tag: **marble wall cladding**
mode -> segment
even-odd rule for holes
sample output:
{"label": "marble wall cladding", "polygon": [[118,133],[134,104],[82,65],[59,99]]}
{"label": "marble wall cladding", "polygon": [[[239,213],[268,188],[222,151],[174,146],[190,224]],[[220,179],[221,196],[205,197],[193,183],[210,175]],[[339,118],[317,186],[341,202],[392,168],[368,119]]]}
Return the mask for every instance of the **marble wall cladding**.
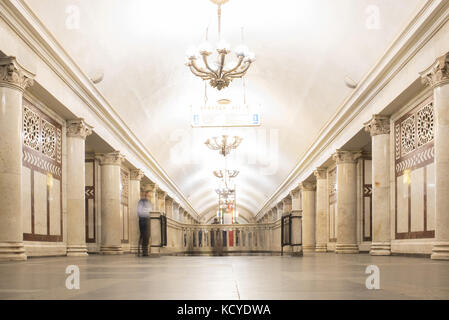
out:
{"label": "marble wall cladding", "polygon": [[436,214],[435,207],[435,164],[433,163],[426,167],[426,190],[427,194],[426,209],[426,215],[427,213],[426,221],[428,230],[435,230],[435,218]]}
{"label": "marble wall cladding", "polygon": [[397,193],[396,200],[396,232],[401,233],[408,232],[408,219],[409,205],[408,198],[409,200],[408,193],[408,185],[409,187],[408,178],[408,174],[404,175],[398,176],[396,180],[396,195]]}
{"label": "marble wall cladding", "polygon": [[419,103],[404,115],[394,122],[395,164],[395,235],[395,239],[427,239],[434,238],[435,222],[435,174],[433,137],[434,133],[434,126],[433,103],[431,97]]}
{"label": "marble wall cladding", "polygon": [[61,218],[61,181],[54,179],[52,179],[52,182],[48,189],[49,195],[49,205],[50,231],[49,229],[50,235],[56,236],[61,234],[61,222],[60,224]]}
{"label": "marble wall cladding", "polygon": [[410,231],[415,232],[424,230],[424,182],[424,168],[419,168],[411,172],[410,197]]}
{"label": "marble wall cladding", "polygon": [[33,202],[34,210],[34,233],[40,235],[47,235],[47,176],[39,172],[35,171],[34,174],[34,204]]}
{"label": "marble wall cladding", "polygon": [[97,216],[98,211],[96,207],[96,194],[97,196],[96,187],[96,177],[95,177],[97,170],[95,170],[95,160],[91,159],[86,159],[85,164],[85,198],[86,206],[85,204],[86,212],[86,221],[85,219],[86,227],[86,243],[96,243],[96,222],[98,221]]}
{"label": "marble wall cladding", "polygon": [[335,242],[337,237],[337,192],[336,194],[337,188],[337,170],[334,166],[334,168],[328,170],[328,185],[329,207],[329,220],[328,224],[329,228],[328,233],[328,242]]}
{"label": "marble wall cladding", "polygon": [[122,243],[129,243],[129,208],[128,204],[129,198],[129,171],[125,168],[121,168],[120,173],[120,183],[121,197],[120,216],[120,220],[121,226],[120,224],[121,231],[120,231]]}
{"label": "marble wall cladding", "polygon": [[363,241],[372,241],[372,160],[368,159],[363,159],[362,162],[362,185],[361,183],[362,193],[361,191],[363,201],[362,202],[362,222],[361,220],[362,227],[362,231]]}
{"label": "marble wall cladding", "polygon": [[88,240],[93,240],[94,243],[95,241],[95,218],[94,214],[95,214],[94,208],[95,204],[95,200],[93,199],[87,199],[87,215],[86,213],[87,219],[86,221],[87,225],[87,235],[86,235]]}
{"label": "marble wall cladding", "polygon": [[22,202],[23,232],[28,234],[32,233],[32,200],[31,193],[32,195],[31,186],[31,169],[24,167],[22,169]]}

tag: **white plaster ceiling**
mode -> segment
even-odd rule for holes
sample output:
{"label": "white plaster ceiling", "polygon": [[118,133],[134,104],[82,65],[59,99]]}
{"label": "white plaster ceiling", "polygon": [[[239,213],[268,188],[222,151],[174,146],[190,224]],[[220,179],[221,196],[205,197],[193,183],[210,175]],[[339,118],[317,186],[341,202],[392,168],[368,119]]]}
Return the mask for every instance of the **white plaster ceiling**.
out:
{"label": "white plaster ceiling", "polygon": [[[257,60],[247,74],[247,101],[252,104],[260,104],[263,125],[256,129],[224,129],[229,135],[239,134],[244,140],[230,161],[230,168],[241,170],[238,179],[238,203],[242,209],[255,214],[283,181],[321,129],[352,90],[344,85],[345,75],[357,81],[365,75],[425,0],[230,0],[223,8],[223,38],[235,46],[241,43],[240,29],[244,27],[244,41],[256,55]],[[104,79],[97,86],[149,150],[199,213],[209,213],[218,201],[214,190],[218,183],[211,170],[221,169],[222,158],[204,146],[205,139],[224,132],[216,129],[192,129],[190,125],[190,105],[203,99],[204,86],[202,81],[192,75],[184,64],[186,48],[203,43],[205,30],[209,26],[209,41],[214,42],[216,38],[216,7],[206,0],[25,0],[62,45],[88,75],[104,72]],[[237,80],[219,96],[241,100],[242,92],[241,81]],[[372,14],[379,8],[379,29],[370,29]],[[79,28],[72,29],[77,23],[71,19],[79,8]],[[214,97],[210,88],[209,97]]]}

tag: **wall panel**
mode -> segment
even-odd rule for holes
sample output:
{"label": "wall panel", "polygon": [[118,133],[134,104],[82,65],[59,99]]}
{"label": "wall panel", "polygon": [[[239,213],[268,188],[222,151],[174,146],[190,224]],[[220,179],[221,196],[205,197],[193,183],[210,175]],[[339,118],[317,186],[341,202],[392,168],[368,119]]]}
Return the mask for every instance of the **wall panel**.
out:
{"label": "wall panel", "polygon": [[29,241],[63,242],[62,193],[62,126],[54,119],[42,111],[28,100],[24,98],[23,103],[22,134],[22,148],[23,152],[22,163],[23,167],[22,186],[23,206],[24,240]]}
{"label": "wall panel", "polygon": [[417,239],[434,238],[435,234],[434,229],[435,205],[434,141],[434,113],[432,96],[418,105],[394,123],[395,165],[395,223],[395,233],[396,239]]}

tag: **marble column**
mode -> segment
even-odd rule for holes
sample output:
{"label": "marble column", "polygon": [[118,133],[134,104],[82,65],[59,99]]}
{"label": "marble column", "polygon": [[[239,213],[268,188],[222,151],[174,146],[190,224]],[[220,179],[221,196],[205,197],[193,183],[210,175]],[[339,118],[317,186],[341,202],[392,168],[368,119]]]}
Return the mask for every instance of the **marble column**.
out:
{"label": "marble column", "polygon": [[[290,195],[290,194],[282,200],[282,212],[280,218],[282,218],[291,214],[292,210],[292,199]],[[290,245],[288,246],[284,246],[283,253],[286,255],[292,255],[293,251],[293,247]],[[293,236],[291,234],[290,239],[291,241],[293,237]],[[290,229],[292,232],[293,233],[292,227],[291,229]],[[293,243],[293,241],[290,242]]]}
{"label": "marble column", "polygon": [[428,69],[421,73],[423,81],[426,85],[430,85],[433,89],[434,101],[434,137],[435,159],[435,198],[436,196],[435,209],[436,214],[435,221],[435,241],[433,247],[431,258],[437,260],[449,260],[449,160],[449,59],[449,53],[438,58]]}
{"label": "marble column", "polygon": [[166,192],[162,191],[163,190],[158,190],[157,193],[157,210],[161,215],[165,215],[166,211],[165,210],[165,202]]}
{"label": "marble column", "polygon": [[173,201],[172,208],[172,219],[176,221],[179,221],[179,204],[175,201]]}
{"label": "marble column", "polygon": [[22,193],[21,189],[22,169],[22,119],[23,109],[22,105],[23,93],[27,87],[33,84],[34,75],[25,69],[17,62],[15,57],[4,57],[0,59],[0,195],[0,260],[26,260],[26,255],[23,242],[22,208]]}
{"label": "marble column", "polygon": [[372,243],[370,251],[370,255],[381,256],[387,256],[391,254],[391,237],[390,214],[390,121],[389,117],[377,115],[373,115],[373,119],[365,124],[365,130],[370,133],[372,140],[372,175],[373,179],[372,184]]}
{"label": "marble column", "polygon": [[301,192],[302,204],[303,244],[303,252],[311,252],[315,251],[316,240],[315,239],[315,188],[316,186],[314,182],[305,181],[300,184]]}
{"label": "marble column", "polygon": [[292,251],[291,256],[303,256],[302,235],[302,212],[301,207],[302,209],[301,193],[299,187],[290,192],[291,200],[291,217],[292,215],[291,223],[291,227],[292,233],[291,237],[292,243]]}
{"label": "marble column", "polygon": [[356,152],[340,150],[337,150],[333,157],[337,165],[337,234],[336,253],[350,254],[359,252],[357,241],[357,174],[356,165],[357,159],[361,156],[361,152]]}
{"label": "marble column", "polygon": [[138,253],[138,243],[140,235],[139,224],[139,220],[137,211],[138,203],[141,198],[140,189],[141,191],[141,181],[144,175],[143,171],[139,169],[130,170],[129,202],[129,237],[130,249],[131,253]]}
{"label": "marble column", "polygon": [[173,199],[172,199],[168,196],[166,196],[165,203],[165,212],[167,217],[171,219],[173,219]]}
{"label": "marble column", "polygon": [[123,254],[121,242],[120,197],[120,169],[124,156],[118,151],[115,152],[104,154],[99,157],[101,169],[101,242],[100,253],[109,255],[118,254]]}
{"label": "marble column", "polygon": [[85,209],[85,143],[86,137],[92,133],[92,127],[85,123],[84,119],[75,119],[67,121],[67,210],[67,256],[87,256]]}
{"label": "marble column", "polygon": [[327,168],[318,168],[314,173],[316,180],[316,236],[316,245],[315,252],[327,252],[328,228],[328,207],[327,180]]}

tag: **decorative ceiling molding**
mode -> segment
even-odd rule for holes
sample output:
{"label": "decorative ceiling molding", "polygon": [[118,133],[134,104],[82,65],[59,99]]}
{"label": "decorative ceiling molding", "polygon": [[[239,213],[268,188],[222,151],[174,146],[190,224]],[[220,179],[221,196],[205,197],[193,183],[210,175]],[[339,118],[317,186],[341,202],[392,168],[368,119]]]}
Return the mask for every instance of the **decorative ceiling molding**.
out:
{"label": "decorative ceiling molding", "polygon": [[34,52],[86,105],[111,132],[138,158],[150,169],[142,168],[148,177],[159,185],[167,187],[167,191],[177,195],[171,197],[181,203],[193,215],[199,216],[198,212],[193,208],[190,202],[182,193],[179,188],[158,163],[150,152],[134,134],[106,99],[95,86],[88,77],[62,47],[40,20],[23,0],[0,0],[0,16],[10,27]]}
{"label": "decorative ceiling molding", "polygon": [[422,7],[405,28],[395,39],[384,54],[360,82],[358,86],[348,97],[337,110],[335,114],[319,132],[313,143],[301,157],[297,164],[285,180],[276,190],[271,197],[265,201],[256,214],[256,220],[264,212],[282,199],[303,180],[313,173],[316,168],[311,168],[312,163],[338,138],[340,134],[351,122],[376,96],[404,67],[449,19],[449,2],[444,0],[429,0]]}

